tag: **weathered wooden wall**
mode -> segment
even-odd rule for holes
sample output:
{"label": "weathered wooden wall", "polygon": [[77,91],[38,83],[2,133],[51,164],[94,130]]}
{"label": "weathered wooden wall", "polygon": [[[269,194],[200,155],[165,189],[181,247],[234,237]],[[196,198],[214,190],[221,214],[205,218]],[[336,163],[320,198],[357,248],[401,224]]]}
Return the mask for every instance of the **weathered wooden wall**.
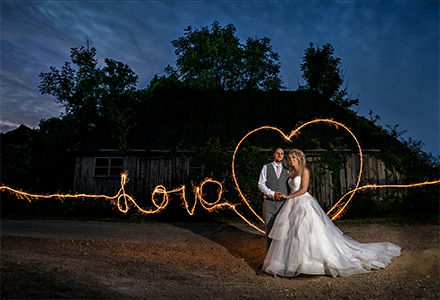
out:
{"label": "weathered wooden wall", "polygon": [[[332,184],[332,175],[330,171],[324,169],[320,160],[320,154],[311,152],[307,154],[307,165],[311,173],[311,177],[309,191],[320,203],[324,207],[329,208],[340,199],[335,197],[337,195],[341,196],[355,188],[360,170],[360,159],[357,153],[349,152],[345,154],[346,159],[344,167],[340,169],[339,178],[340,190],[337,192],[333,191]],[[401,179],[400,175],[394,170],[389,170],[382,161],[364,152],[363,159],[363,165],[360,186],[368,184],[392,184],[400,183]],[[383,189],[370,190],[369,193],[373,196],[380,194],[390,194],[395,195],[400,192],[393,189]]]}
{"label": "weathered wooden wall", "polygon": [[[163,185],[166,189],[171,190],[189,182],[191,170],[195,166],[190,164],[190,160],[182,156],[176,157],[170,155],[140,156],[130,155],[123,158],[123,169],[129,172],[129,182],[126,186],[126,192],[136,198],[141,204],[149,205],[153,188],[158,185]],[[78,156],[76,162],[74,191],[78,193],[115,195],[120,187],[120,177],[99,177],[93,176],[94,170],[94,157],[84,156]],[[311,174],[309,192],[320,202],[322,206],[327,208],[331,206],[338,200],[332,186],[332,177],[330,172],[323,169],[319,152],[309,151],[307,155],[307,165]],[[363,156],[364,162],[361,185],[370,184],[399,183],[400,178],[397,172],[387,169],[382,161],[367,154]],[[347,152],[345,167],[341,169],[339,174],[340,188],[339,195],[343,195],[355,187],[360,166],[359,156],[355,153]],[[106,203],[99,199],[88,199],[84,202],[89,205],[103,205]],[[372,193],[397,193],[393,190],[381,189]],[[255,178],[255,188],[259,178]]]}
{"label": "weathered wooden wall", "polygon": [[[151,198],[151,194],[155,186],[162,185],[170,190],[183,184],[188,176],[189,168],[188,160],[183,160],[175,157],[155,156],[145,157],[132,155],[123,157],[123,170],[128,172],[129,181],[124,188],[128,194],[135,197],[137,201],[145,202]],[[78,193],[97,194],[102,194],[110,196],[115,195],[121,187],[120,182],[120,176],[106,177],[94,176],[94,170],[95,158],[87,156],[77,156],[76,163],[74,183],[74,191]],[[86,199],[86,205],[105,205],[105,201],[98,199]]]}

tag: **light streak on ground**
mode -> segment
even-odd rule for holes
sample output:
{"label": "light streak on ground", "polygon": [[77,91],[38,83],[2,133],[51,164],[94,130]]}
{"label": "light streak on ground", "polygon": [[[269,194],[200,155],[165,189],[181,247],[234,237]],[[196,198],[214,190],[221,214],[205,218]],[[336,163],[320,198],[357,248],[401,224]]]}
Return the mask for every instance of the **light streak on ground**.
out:
{"label": "light streak on ground", "polygon": [[[7,186],[0,186],[0,191],[7,191],[20,199],[25,199],[29,201],[41,199],[57,199],[61,201],[65,199],[86,198],[101,198],[106,200],[117,207],[122,213],[127,213],[131,207],[136,208],[141,214],[153,214],[158,213],[166,208],[170,200],[170,195],[175,194],[179,195],[188,214],[193,216],[198,202],[206,210],[210,212],[223,209],[231,209],[244,221],[250,226],[263,234],[264,230],[249,220],[242,214],[238,212],[237,207],[242,204],[233,204],[227,201],[222,202],[223,188],[222,183],[214,179],[208,178],[203,181],[197,186],[193,186],[194,202],[190,205],[186,197],[186,187],[184,185],[169,191],[162,184],[155,187],[151,195],[151,202],[153,206],[150,208],[144,208],[139,205],[133,197],[126,193],[125,186],[129,180],[127,171],[121,174],[120,188],[117,194],[113,196],[94,194],[53,194],[47,195],[33,194],[11,188]],[[292,142],[292,138],[300,134],[300,130],[309,125],[320,123],[325,123],[332,126],[341,127],[347,131],[353,138],[357,147],[360,160],[360,165],[357,182],[354,189],[348,192],[342,197],[337,202],[327,213],[332,220],[340,218],[353,198],[356,192],[369,189],[388,188],[408,188],[439,184],[440,180],[402,185],[393,184],[389,185],[381,185],[371,184],[359,186],[361,179],[363,164],[363,154],[358,140],[351,130],[343,124],[332,119],[316,119],[297,126],[288,136],[278,128],[270,126],[263,126],[255,129],[246,134],[239,142],[234,151],[232,161],[232,176],[237,190],[241,200],[257,219],[264,224],[262,217],[252,208],[249,201],[241,191],[236,175],[235,164],[237,153],[243,141],[251,135],[261,130],[272,130],[278,132],[287,142]],[[217,197],[214,202],[210,202],[205,199],[203,188],[206,184],[212,184],[217,186]]]}

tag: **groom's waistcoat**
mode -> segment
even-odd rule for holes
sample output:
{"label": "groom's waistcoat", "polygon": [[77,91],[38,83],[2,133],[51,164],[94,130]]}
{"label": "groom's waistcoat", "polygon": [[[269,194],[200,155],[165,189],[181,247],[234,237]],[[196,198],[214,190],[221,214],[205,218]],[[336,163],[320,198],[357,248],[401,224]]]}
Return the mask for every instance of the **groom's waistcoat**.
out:
{"label": "groom's waistcoat", "polygon": [[276,192],[280,192],[286,195],[288,194],[287,186],[288,172],[286,168],[282,167],[280,176],[278,179],[277,177],[273,166],[272,163],[267,163],[269,164],[266,164],[267,173],[266,178],[266,186],[272,190]]}

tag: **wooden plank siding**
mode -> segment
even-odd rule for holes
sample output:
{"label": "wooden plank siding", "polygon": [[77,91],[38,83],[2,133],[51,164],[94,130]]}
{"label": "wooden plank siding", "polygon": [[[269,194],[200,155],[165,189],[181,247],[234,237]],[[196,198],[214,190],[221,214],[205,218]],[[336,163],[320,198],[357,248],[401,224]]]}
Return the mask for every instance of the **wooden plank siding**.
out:
{"label": "wooden plank siding", "polygon": [[[124,170],[129,172],[129,181],[126,186],[126,192],[137,199],[139,204],[151,206],[151,195],[154,188],[158,185],[163,185],[168,191],[188,183],[191,179],[190,172],[190,156],[181,157],[166,155],[142,156],[129,155],[123,157]],[[116,176],[100,177],[94,175],[94,157],[84,156],[78,156],[76,162],[76,169],[74,187],[75,192],[80,193],[115,195],[120,187],[120,177]],[[307,151],[307,165],[311,174],[309,191],[320,203],[324,207],[329,209],[337,200],[332,185],[332,175],[328,170],[324,170],[320,160],[320,153],[316,151]],[[400,177],[396,171],[387,169],[382,161],[372,156],[364,155],[364,164],[361,185],[374,183],[379,184],[400,182]],[[358,154],[350,152],[346,154],[346,164],[340,171],[339,181],[340,185],[340,194],[342,195],[354,188],[356,184],[360,166]],[[105,200],[86,200],[86,205],[106,205]],[[383,188],[373,192],[373,194],[397,193]],[[256,190],[258,178],[252,178],[255,183]],[[187,186],[187,190],[191,190],[191,186]]]}

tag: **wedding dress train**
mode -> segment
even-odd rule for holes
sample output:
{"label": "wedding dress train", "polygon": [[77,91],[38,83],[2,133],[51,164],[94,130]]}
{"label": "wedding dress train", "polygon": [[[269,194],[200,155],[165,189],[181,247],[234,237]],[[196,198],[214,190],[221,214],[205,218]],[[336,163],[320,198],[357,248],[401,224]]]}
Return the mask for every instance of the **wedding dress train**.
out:
{"label": "wedding dress train", "polygon": [[[271,244],[263,264],[263,271],[268,273],[291,277],[301,274],[317,275],[346,276],[356,274],[365,273],[372,269],[385,268],[392,260],[400,255],[400,247],[389,242],[375,243],[361,243],[345,235],[329,218],[322,209],[317,201],[308,192],[298,197],[287,199],[277,216],[269,236],[272,240]],[[299,189],[302,177],[298,176],[288,181],[292,192]]]}

